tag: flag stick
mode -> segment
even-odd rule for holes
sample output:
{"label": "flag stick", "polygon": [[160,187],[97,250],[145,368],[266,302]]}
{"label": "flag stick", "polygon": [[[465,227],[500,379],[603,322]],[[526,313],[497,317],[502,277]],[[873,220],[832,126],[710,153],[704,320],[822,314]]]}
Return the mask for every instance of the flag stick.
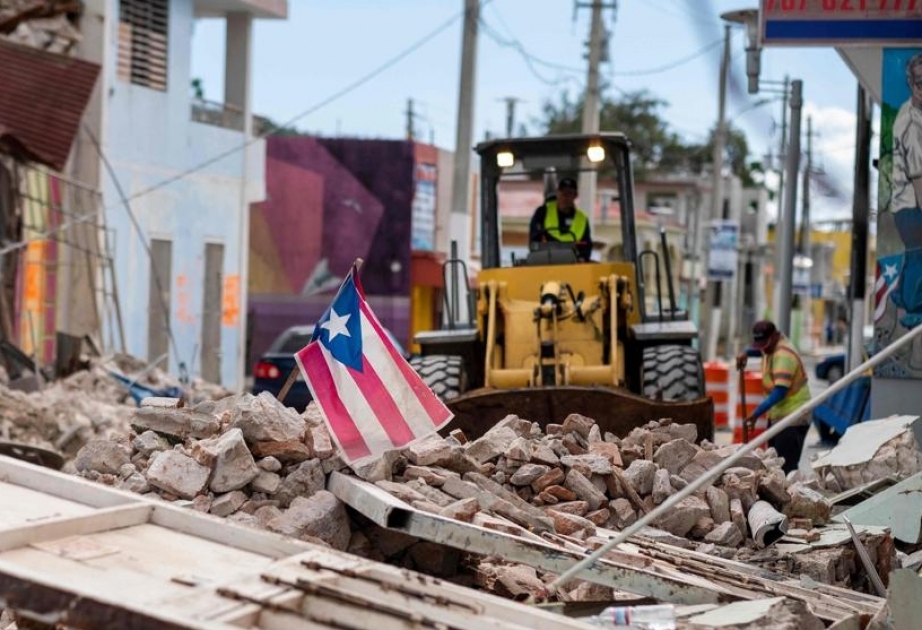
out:
{"label": "flag stick", "polygon": [[[286,381],[276,397],[280,403],[283,403],[295,381],[299,372],[300,368],[296,365],[291,371]],[[354,264],[355,269],[358,270],[364,262],[362,258],[357,258]]]}

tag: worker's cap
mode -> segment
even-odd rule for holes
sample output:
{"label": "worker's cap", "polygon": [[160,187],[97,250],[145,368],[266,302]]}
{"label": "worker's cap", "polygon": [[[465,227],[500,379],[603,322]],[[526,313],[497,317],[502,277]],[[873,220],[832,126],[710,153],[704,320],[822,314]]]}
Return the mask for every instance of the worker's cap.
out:
{"label": "worker's cap", "polygon": [[574,178],[566,177],[561,179],[558,185],[558,190],[569,189],[575,191],[578,189],[576,180]]}
{"label": "worker's cap", "polygon": [[752,330],[753,342],[753,347],[757,349],[761,349],[768,345],[777,329],[773,322],[766,320],[762,320],[755,323]]}

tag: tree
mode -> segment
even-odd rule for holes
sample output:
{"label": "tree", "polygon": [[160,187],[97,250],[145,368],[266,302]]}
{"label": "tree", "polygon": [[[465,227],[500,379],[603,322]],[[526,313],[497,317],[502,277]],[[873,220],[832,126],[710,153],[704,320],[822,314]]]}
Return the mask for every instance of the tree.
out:
{"label": "tree", "polygon": [[[640,179],[653,172],[667,173],[700,174],[706,172],[712,163],[714,136],[712,129],[705,144],[685,141],[671,129],[661,113],[669,104],[645,90],[622,94],[618,100],[603,96],[600,105],[600,130],[622,132],[633,142],[633,165],[636,176]],[[564,91],[558,103],[546,101],[543,107],[543,118],[536,122],[545,134],[580,132],[583,107],[583,99],[574,100]],[[745,133],[731,126],[727,133],[725,163],[733,173],[741,177],[745,185],[753,185],[752,169],[747,162],[749,151]]]}

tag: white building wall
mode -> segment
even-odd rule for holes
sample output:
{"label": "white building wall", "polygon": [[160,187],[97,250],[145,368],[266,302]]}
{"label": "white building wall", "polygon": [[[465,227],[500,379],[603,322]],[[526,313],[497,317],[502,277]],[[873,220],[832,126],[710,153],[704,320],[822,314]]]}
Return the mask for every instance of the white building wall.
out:
{"label": "white building wall", "polygon": [[[147,359],[151,265],[146,247],[152,238],[172,241],[171,277],[163,280],[169,284],[171,342],[168,369],[175,374],[183,363],[193,378],[200,373],[203,350],[201,343],[203,320],[204,255],[206,243],[220,243],[224,248],[220,362],[220,383],[232,389],[242,388],[246,302],[246,244],[249,204],[265,197],[263,142],[253,143],[246,152],[238,150],[246,137],[241,131],[195,122],[191,120],[190,68],[193,7],[189,0],[171,0],[169,9],[168,58],[168,88],[165,92],[129,83],[117,76],[118,44],[118,0],[108,0],[104,9],[107,33],[103,72],[109,89],[103,100],[102,126],[103,150],[117,178],[102,177],[107,224],[116,234],[115,263],[128,353]],[[227,151],[229,155],[199,170],[199,165]],[[129,198],[130,214],[117,187]]]}

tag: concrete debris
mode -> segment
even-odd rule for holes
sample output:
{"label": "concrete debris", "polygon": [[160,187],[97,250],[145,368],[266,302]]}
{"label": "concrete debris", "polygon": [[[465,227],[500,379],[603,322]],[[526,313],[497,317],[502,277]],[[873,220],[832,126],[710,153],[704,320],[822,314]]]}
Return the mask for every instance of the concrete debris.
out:
{"label": "concrete debris", "polygon": [[[336,450],[314,404],[300,416],[268,396],[245,394],[180,406],[165,404],[124,407],[120,432],[86,442],[72,468],[86,478],[202,510],[247,527],[260,528],[464,583],[468,579],[500,595],[522,600],[541,591],[555,576],[496,558],[473,558],[456,550],[379,527],[326,491],[327,476],[333,471],[349,472]],[[666,420],[646,424],[623,438],[602,434],[591,419],[574,415],[542,432],[538,425],[510,415],[475,441],[457,432],[445,439],[436,435],[351,472],[418,510],[518,536],[539,536],[592,547],[604,539],[602,530],[626,528],[688,482],[733,454],[736,448],[694,443],[696,429]],[[811,532],[830,518],[830,505],[811,483],[787,481],[772,448],[748,456],[709,486],[687,498],[643,535],[667,544],[701,550],[725,558],[750,556],[774,569],[796,575],[798,571],[839,584],[860,584],[861,569],[847,544],[794,554],[756,548],[747,525],[747,512],[760,501],[808,528],[793,533],[800,545],[819,544]],[[611,589],[576,580],[554,595],[561,601],[585,601],[610,596]],[[863,537],[876,559],[887,557],[886,543]]]}
{"label": "concrete debris", "polygon": [[922,441],[922,419],[918,416],[895,416],[885,419],[862,422],[849,428],[842,437],[836,447],[811,465],[831,492],[842,492],[882,478],[893,476],[899,479],[904,479],[922,471],[922,451],[919,446]]}

